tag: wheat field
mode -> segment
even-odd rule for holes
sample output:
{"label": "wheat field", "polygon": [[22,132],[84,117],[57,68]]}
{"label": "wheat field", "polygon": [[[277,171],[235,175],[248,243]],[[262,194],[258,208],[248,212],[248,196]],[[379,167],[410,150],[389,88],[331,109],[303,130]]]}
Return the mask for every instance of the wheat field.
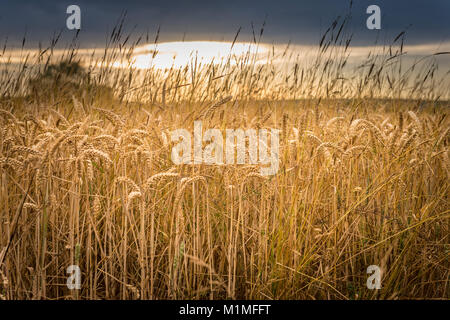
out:
{"label": "wheat field", "polygon": [[[323,37],[315,63],[297,68],[289,77],[280,77],[274,64],[257,65],[248,56],[234,64],[205,65],[195,64],[183,69],[137,71],[132,68],[118,70],[107,66],[110,61],[129,58],[130,50],[122,46],[128,39],[118,31],[111,36],[108,50],[95,61],[77,60],[76,48],[68,48],[57,60],[47,51],[38,52],[34,70],[25,61],[14,74],[5,67],[1,77],[0,122],[0,299],[449,299],[450,206],[449,201],[449,133],[448,102],[435,92],[441,82],[429,72],[436,66],[432,63],[419,73],[396,73],[402,58],[401,47],[384,58],[373,54],[348,82],[342,81],[347,41]],[[179,128],[191,129],[198,118],[208,128],[276,128],[280,130],[280,168],[274,176],[260,176],[257,165],[174,165],[171,159],[172,142],[168,139],[170,131]],[[382,272],[381,290],[369,290],[366,286],[368,265],[379,265]],[[68,290],[66,267],[77,264],[82,272],[81,290]]]}

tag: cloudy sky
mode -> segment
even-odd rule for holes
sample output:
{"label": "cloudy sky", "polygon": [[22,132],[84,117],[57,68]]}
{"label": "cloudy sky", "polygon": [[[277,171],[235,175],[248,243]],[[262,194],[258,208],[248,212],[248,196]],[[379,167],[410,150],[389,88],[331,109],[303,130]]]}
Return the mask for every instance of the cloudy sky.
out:
{"label": "cloudy sky", "polygon": [[[43,44],[48,43],[53,33],[63,30],[63,39],[70,39],[73,32],[66,29],[67,5],[76,4],[81,7],[81,44],[86,47],[101,46],[123,11],[127,11],[126,26],[128,30],[135,28],[135,34],[149,32],[154,35],[158,27],[161,27],[161,41],[198,40],[232,41],[237,30],[241,27],[240,41],[250,40],[252,21],[258,32],[263,21],[267,20],[263,40],[270,43],[285,43],[290,41],[296,44],[316,44],[333,19],[348,12],[350,2],[342,0],[260,0],[256,1],[238,0],[218,1],[206,0],[200,1],[156,0],[146,1],[128,0],[124,1],[104,0],[77,0],[73,1],[39,0],[0,0],[0,42],[8,36],[8,43],[18,45],[26,33],[28,46],[36,46],[40,40]],[[406,41],[409,45],[450,43],[450,0],[382,0],[354,0],[352,8],[352,23],[349,31],[356,33],[353,44],[365,46],[373,44],[377,35],[383,39],[391,39],[407,27]],[[366,8],[372,4],[377,4],[381,9],[382,18],[380,31],[366,29]]]}

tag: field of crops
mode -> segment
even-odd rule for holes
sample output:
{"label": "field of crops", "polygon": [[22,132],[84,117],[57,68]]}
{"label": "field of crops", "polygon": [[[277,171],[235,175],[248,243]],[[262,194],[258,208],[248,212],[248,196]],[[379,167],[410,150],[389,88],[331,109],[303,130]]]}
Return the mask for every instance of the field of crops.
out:
{"label": "field of crops", "polygon": [[[36,54],[36,68],[28,68],[29,62],[18,65],[14,72],[3,66],[0,111],[0,299],[354,299],[449,298],[450,173],[448,104],[434,93],[440,82],[432,76],[433,63],[421,73],[397,72],[402,47],[383,58],[373,56],[343,81],[346,47],[324,41],[314,62],[307,66],[296,65],[292,74],[281,77],[274,64],[255,65],[250,56],[230,64],[192,65],[183,69],[135,71],[107,67],[109,62],[127,58],[128,51],[121,45],[122,35],[112,35],[110,47],[98,61],[77,60],[76,49],[69,49],[55,62],[49,51]],[[217,129],[225,135],[227,129],[279,130],[279,167],[274,175],[260,175],[261,164],[249,162],[230,164],[174,163],[172,131],[182,128],[192,133],[195,121],[202,121],[203,129]],[[382,271],[380,291],[366,288],[367,267],[376,264]],[[82,273],[80,290],[69,290],[66,285],[68,266],[78,265]]]}

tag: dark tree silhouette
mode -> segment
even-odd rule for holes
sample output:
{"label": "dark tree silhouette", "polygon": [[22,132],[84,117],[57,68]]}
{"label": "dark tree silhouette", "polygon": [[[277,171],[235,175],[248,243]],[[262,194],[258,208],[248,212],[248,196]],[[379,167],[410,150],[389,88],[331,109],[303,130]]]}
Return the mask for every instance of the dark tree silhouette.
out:
{"label": "dark tree silhouette", "polygon": [[39,101],[44,101],[58,97],[60,99],[85,96],[92,98],[112,99],[113,95],[111,88],[103,85],[98,85],[93,82],[90,76],[83,67],[79,61],[62,61],[57,64],[50,64],[40,73],[33,77],[29,82],[30,94]]}

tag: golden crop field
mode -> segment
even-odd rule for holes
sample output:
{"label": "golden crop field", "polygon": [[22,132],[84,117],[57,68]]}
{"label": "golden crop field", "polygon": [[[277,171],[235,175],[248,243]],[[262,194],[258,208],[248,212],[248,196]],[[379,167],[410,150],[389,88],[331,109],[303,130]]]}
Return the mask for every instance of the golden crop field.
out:
{"label": "golden crop field", "polygon": [[[294,71],[283,74],[269,51],[267,64],[257,64],[253,53],[240,58],[230,57],[218,64],[193,62],[185,68],[157,69],[114,68],[112,62],[126,63],[140,39],[126,47],[127,37],[116,30],[102,55],[81,56],[74,45],[58,56],[46,48],[35,54],[22,51],[23,60],[14,71],[2,66],[0,104],[0,299],[362,299],[449,298],[450,173],[448,100],[441,98],[443,80],[434,76],[435,63],[420,63],[421,70],[413,72],[402,66],[403,44],[399,39],[381,55],[371,55],[351,73],[346,73],[347,41],[325,34],[314,60],[306,65],[293,61]],[[242,164],[174,163],[172,131],[182,128],[193,135],[195,121],[201,121],[204,130],[216,128],[225,136],[228,129],[279,130],[279,167],[274,175],[261,175],[260,164],[251,162],[247,153]],[[367,267],[375,264],[382,270],[381,290],[367,290]],[[82,273],[81,290],[69,290],[66,285],[68,266],[78,265]],[[200,148],[206,147],[206,140],[200,140]]]}

